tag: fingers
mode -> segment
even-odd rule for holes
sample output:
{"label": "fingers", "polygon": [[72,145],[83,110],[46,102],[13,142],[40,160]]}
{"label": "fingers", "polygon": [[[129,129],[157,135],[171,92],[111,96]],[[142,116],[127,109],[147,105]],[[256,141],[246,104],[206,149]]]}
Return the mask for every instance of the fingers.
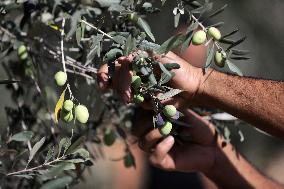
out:
{"label": "fingers", "polygon": [[191,110],[190,109],[187,109],[182,111],[182,112],[185,116],[183,119],[185,122],[193,126],[190,128],[179,128],[179,133],[182,135],[189,135],[191,141],[196,143],[205,145],[209,145],[214,143],[216,139],[216,134],[217,134],[214,127],[211,123],[200,116]]}
{"label": "fingers", "polygon": [[121,64],[121,67],[118,80],[119,80],[119,84],[117,86],[122,97],[125,102],[129,103],[131,98],[131,79],[133,74],[131,70],[129,68],[129,62],[125,62]]}
{"label": "fingers", "polygon": [[129,68],[129,66],[133,58],[130,56],[128,57],[122,57],[118,59],[115,62],[115,69],[112,80],[112,83],[109,82],[108,75],[108,68],[107,64],[105,64],[99,69],[98,74],[98,81],[99,87],[103,90],[107,89],[107,88],[111,87],[117,91],[121,96],[125,102],[129,102],[130,101],[131,93],[131,82],[132,72]]}
{"label": "fingers", "polygon": [[169,136],[162,141],[154,148],[153,153],[151,153],[149,159],[151,163],[157,166],[161,167],[166,168],[166,164],[165,166],[166,161],[165,160],[168,155],[169,151],[171,150],[173,146],[175,141],[173,136]]}
{"label": "fingers", "polygon": [[151,152],[153,147],[157,144],[158,141],[162,139],[162,135],[160,133],[158,129],[155,129],[151,131],[150,132],[140,139],[139,145],[142,150],[146,152]]}
{"label": "fingers", "polygon": [[101,66],[98,72],[97,77],[99,87],[103,90],[105,90],[109,87],[108,76],[108,69],[107,64],[105,64]]}
{"label": "fingers", "polygon": [[[168,170],[170,170],[174,168],[174,161],[170,154],[169,153],[172,148],[173,148],[175,141],[173,136],[169,136],[165,138],[161,141],[162,137],[158,130],[159,129],[155,129],[150,132],[141,140],[139,144],[140,148],[145,151],[149,153],[149,159],[150,163],[157,167]],[[159,143],[157,142],[160,141]]]}

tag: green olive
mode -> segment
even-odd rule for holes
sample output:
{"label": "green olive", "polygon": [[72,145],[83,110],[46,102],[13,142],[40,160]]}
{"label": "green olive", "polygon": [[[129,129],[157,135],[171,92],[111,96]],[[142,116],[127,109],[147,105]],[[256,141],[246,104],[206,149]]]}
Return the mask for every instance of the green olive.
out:
{"label": "green olive", "polygon": [[170,118],[176,115],[177,111],[178,110],[174,107],[176,106],[170,105],[166,105],[163,110],[164,115],[169,118]]}
{"label": "green olive", "polygon": [[219,67],[221,68],[225,66],[225,64],[227,56],[225,52],[221,52],[217,51],[215,54],[214,61],[215,59],[215,64]]}
{"label": "green olive", "polygon": [[221,33],[220,30],[214,27],[210,27],[208,30],[208,35],[213,38],[213,39],[217,41],[221,39],[222,35],[221,37]]}
{"label": "green olive", "polygon": [[144,101],[144,97],[140,94],[136,94],[138,95],[134,95],[133,99],[134,103],[139,104],[143,102]]}
{"label": "green olive", "polygon": [[172,123],[168,121],[166,121],[164,125],[160,128],[159,129],[159,130],[161,134],[161,135],[166,136],[170,134],[172,129]]}
{"label": "green olive", "polygon": [[138,17],[137,13],[132,13],[128,15],[128,19],[134,23],[137,23],[138,21]]}
{"label": "green olive", "polygon": [[20,47],[19,45],[18,52],[18,56],[19,56],[21,60],[26,60],[28,57],[27,49],[25,45],[21,45]]}
{"label": "green olive", "polygon": [[132,87],[136,90],[141,86],[142,82],[141,78],[138,76],[132,76],[132,80],[131,83]]}
{"label": "green olive", "polygon": [[60,71],[56,73],[54,77],[55,80],[57,85],[60,86],[66,85],[65,84],[67,80],[67,74],[62,71]]}
{"label": "green olive", "polygon": [[105,145],[110,146],[114,143],[116,139],[116,135],[115,131],[109,128],[107,128],[104,134],[103,140]]}
{"label": "green olive", "polygon": [[71,122],[73,119],[73,113],[72,112],[68,112],[64,110],[61,110],[60,116],[63,121],[67,123]]}
{"label": "green olive", "polygon": [[18,55],[20,55],[27,52],[27,49],[25,45],[22,45],[18,47]]}
{"label": "green olive", "polygon": [[63,105],[64,110],[66,110],[68,112],[72,111],[72,110],[74,106],[74,104],[72,100],[66,100]]}
{"label": "green olive", "polygon": [[192,39],[192,44],[195,45],[200,45],[204,43],[205,43],[206,39],[206,33],[202,30],[198,30],[200,31],[195,32]]}
{"label": "green olive", "polygon": [[20,60],[26,60],[28,57],[28,53],[24,53],[20,55]]}
{"label": "green olive", "polygon": [[76,105],[75,111],[75,115],[77,120],[81,123],[83,123],[83,124],[87,122],[89,118],[89,113],[87,107],[83,105],[78,105],[77,107]]}

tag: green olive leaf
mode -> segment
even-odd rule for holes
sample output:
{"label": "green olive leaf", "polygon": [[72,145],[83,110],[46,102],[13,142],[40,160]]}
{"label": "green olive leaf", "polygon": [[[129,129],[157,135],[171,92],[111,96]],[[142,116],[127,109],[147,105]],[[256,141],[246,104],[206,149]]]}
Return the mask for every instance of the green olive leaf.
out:
{"label": "green olive leaf", "polygon": [[58,178],[54,180],[49,181],[44,184],[39,188],[41,189],[59,189],[64,188],[73,181],[73,178],[70,176],[63,176],[65,177]]}
{"label": "green olive leaf", "polygon": [[23,131],[21,132],[16,134],[11,137],[10,140],[13,141],[23,142],[28,141],[33,137],[34,133],[31,131]]}
{"label": "green olive leaf", "polygon": [[45,137],[44,137],[34,145],[30,152],[29,159],[28,158],[28,163],[33,159],[35,155],[42,146],[43,145],[45,141]]}
{"label": "green olive leaf", "polygon": [[151,40],[155,42],[155,38],[151,31],[150,27],[146,21],[140,17],[139,16],[137,23],[146,33],[151,39]]}

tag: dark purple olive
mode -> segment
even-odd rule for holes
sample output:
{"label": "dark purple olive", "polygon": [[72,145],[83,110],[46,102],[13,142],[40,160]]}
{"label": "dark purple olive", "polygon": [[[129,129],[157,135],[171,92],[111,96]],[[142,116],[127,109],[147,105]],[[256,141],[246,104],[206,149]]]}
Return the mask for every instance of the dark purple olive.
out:
{"label": "dark purple olive", "polygon": [[178,120],[180,116],[180,114],[178,110],[175,115],[171,117],[171,119]]}
{"label": "dark purple olive", "polygon": [[156,115],[156,124],[158,128],[163,126],[164,125],[166,121],[163,115],[159,113],[160,114]]}

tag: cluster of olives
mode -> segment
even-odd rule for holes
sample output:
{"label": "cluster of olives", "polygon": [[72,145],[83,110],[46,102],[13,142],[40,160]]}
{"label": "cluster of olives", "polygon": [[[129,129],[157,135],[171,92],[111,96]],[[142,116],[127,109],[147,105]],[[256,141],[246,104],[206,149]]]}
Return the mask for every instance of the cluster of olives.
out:
{"label": "cluster of olives", "polygon": [[140,92],[139,94],[139,90],[142,84],[142,81],[140,76],[134,75],[136,76],[132,76],[132,78],[131,85],[134,91],[134,95],[133,98],[134,103],[139,104],[143,102],[144,102],[144,97]]}
{"label": "cluster of olives", "polygon": [[[192,44],[195,45],[201,45],[205,43],[207,38],[207,35],[214,40],[214,41],[218,41],[220,40],[222,36],[220,30],[214,27],[210,27],[207,32],[207,34],[206,33],[204,30],[200,30],[194,33],[192,40]],[[221,51],[216,51],[214,59],[216,65],[220,67],[224,67],[225,66],[225,62],[227,58],[227,56],[225,52]]]}
{"label": "cluster of olives", "polygon": [[[61,109],[60,115],[61,119],[67,123],[71,122],[73,119],[74,118],[73,113],[74,105],[73,101],[69,99],[69,100],[64,101],[63,105]],[[89,118],[89,113],[87,107],[79,104],[79,105],[76,106],[74,111],[75,113],[75,117],[77,121],[83,124],[87,123],[87,122]],[[54,77],[55,81],[58,86],[63,86],[66,84],[67,80],[67,75],[65,72],[61,71],[60,71],[56,73]]]}
{"label": "cluster of olives", "polygon": [[173,126],[171,120],[175,120],[179,119],[180,115],[180,114],[177,110],[173,105],[166,105],[163,109],[162,113],[159,113],[156,117],[156,124],[159,129],[160,133],[164,136],[166,136],[170,134]]}
{"label": "cluster of olives", "polygon": [[[72,100],[66,100],[65,102],[64,100],[63,106],[61,110],[60,115],[61,119],[65,122],[68,123],[72,121],[74,117],[73,114],[74,104]],[[87,123],[87,122],[89,118],[89,113],[87,107],[83,105],[77,105],[75,108],[74,113],[75,111],[75,117],[77,121],[83,124]]]}

